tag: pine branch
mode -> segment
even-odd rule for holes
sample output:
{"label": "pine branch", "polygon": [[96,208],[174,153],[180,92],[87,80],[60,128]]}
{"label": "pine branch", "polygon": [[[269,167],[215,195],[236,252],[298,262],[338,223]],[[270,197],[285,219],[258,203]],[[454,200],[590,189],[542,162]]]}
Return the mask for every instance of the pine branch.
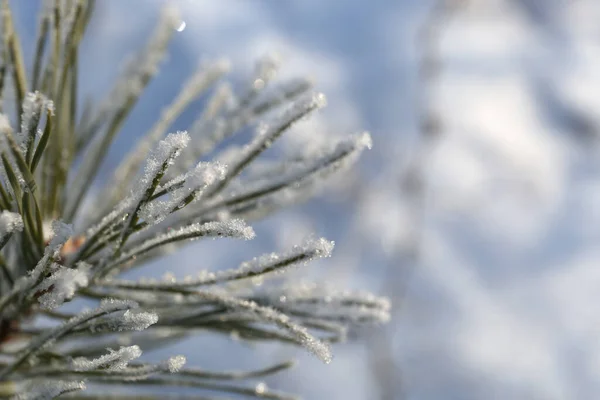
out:
{"label": "pine branch", "polygon": [[[312,153],[256,168],[257,161],[280,137],[326,103],[322,94],[309,94],[314,83],[304,78],[276,81],[280,61],[272,55],[260,59],[238,94],[225,79],[230,64],[222,59],[200,65],[116,169],[113,178],[98,195],[91,195],[99,168],[134,106],[158,71],[179,18],[173,7],[166,7],[146,47],[133,57],[104,100],[97,104],[88,100],[79,115],[79,80],[89,78],[79,68],[82,44],[96,6],[93,0],[44,0],[39,19],[32,61],[23,57],[8,0],[0,0],[1,35],[0,46],[0,295],[0,386],[2,393],[22,399],[49,399],[67,394],[72,398],[103,399],[102,386],[118,392],[112,398],[132,398],[119,392],[128,384],[141,391],[158,386],[190,387],[197,392],[218,392],[236,397],[291,399],[296,397],[269,389],[264,383],[255,381],[293,367],[290,361],[248,371],[216,371],[184,366],[185,358],[179,355],[153,365],[138,360],[142,352],[162,348],[203,331],[232,336],[244,341],[267,341],[302,346],[327,364],[332,358],[330,345],[345,339],[352,326],[381,324],[389,319],[389,302],[376,296],[303,285],[252,285],[267,279],[284,277],[292,267],[302,270],[309,262],[330,256],[334,242],[311,237],[287,251],[268,253],[226,270],[199,269],[199,275],[178,280],[170,275],[163,280],[126,280],[121,275],[197,239],[222,237],[251,240],[256,234],[246,222],[312,196],[317,186],[325,186],[328,179],[354,163],[363,150],[371,146],[370,136],[364,133],[333,142]],[[187,132],[168,133],[171,126],[202,95],[207,100]],[[217,150],[237,133],[253,129],[257,133],[243,148],[226,154]],[[74,302],[66,312],[63,304],[78,300],[95,307],[91,311]],[[16,104],[2,108],[11,89]],[[136,394],[136,398],[166,398],[158,394]],[[193,395],[173,398],[217,399]],[[49,322],[41,325],[39,315]]]}

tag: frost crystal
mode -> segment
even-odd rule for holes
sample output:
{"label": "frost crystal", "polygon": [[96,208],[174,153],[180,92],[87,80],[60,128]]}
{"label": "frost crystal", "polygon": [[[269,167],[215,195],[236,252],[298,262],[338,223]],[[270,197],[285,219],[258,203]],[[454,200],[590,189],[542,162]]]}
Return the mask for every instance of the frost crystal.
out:
{"label": "frost crystal", "polygon": [[263,382],[261,382],[257,384],[255,388],[255,392],[259,395],[261,395],[265,394],[268,390],[268,386]]}
{"label": "frost crystal", "polygon": [[165,234],[157,235],[126,251],[113,263],[106,267],[107,270],[146,253],[158,247],[184,240],[193,240],[202,237],[226,237],[239,238],[248,240],[253,238],[255,234],[252,228],[248,226],[241,220],[232,220],[223,222],[196,223],[177,229],[172,230]]}
{"label": "frost crystal", "polygon": [[330,320],[336,320],[351,321],[356,324],[376,324],[389,322],[391,304],[389,299],[375,296],[369,293],[362,292],[340,291],[327,286],[313,283],[294,283],[292,284],[266,290],[266,295],[274,301],[279,300],[281,308],[288,312],[298,312],[302,314],[307,314]]}
{"label": "frost crystal", "polygon": [[241,171],[244,168],[262,152],[272,145],[273,142],[295,123],[305,117],[311,112],[325,106],[326,104],[326,97],[321,93],[316,93],[311,96],[303,98],[297,101],[285,110],[281,116],[269,124],[263,124],[258,130],[256,137],[251,143],[244,147],[237,158],[232,161],[227,175],[232,177],[237,176]]}
{"label": "frost crystal", "polygon": [[109,353],[98,358],[91,360],[81,357],[73,359],[71,363],[72,367],[75,371],[90,371],[102,368],[112,371],[117,371],[126,367],[133,360],[138,359],[142,354],[142,352],[138,345],[132,345],[134,346],[122,347],[116,351],[109,349]]}
{"label": "frost crystal", "polygon": [[22,106],[23,110],[21,118],[21,131],[17,134],[17,139],[24,153],[30,145],[36,134],[37,125],[40,119],[43,108],[46,99],[38,92],[34,93],[27,93]]}
{"label": "frost crystal", "polygon": [[291,321],[290,317],[272,308],[261,306],[254,302],[245,300],[241,300],[213,293],[205,293],[201,295],[225,305],[257,317],[261,320],[275,324],[284,329],[290,334],[309,351],[328,365],[332,360],[331,350],[328,344],[319,340],[310,334],[306,328]]}
{"label": "frost crystal", "polygon": [[247,225],[245,221],[238,219],[232,219],[234,220],[210,222],[198,226],[198,230],[203,230],[212,236],[233,237],[248,240],[254,239],[255,235],[253,228]]}
{"label": "frost crystal", "polygon": [[243,263],[238,270],[231,271],[229,274],[252,276],[265,273],[271,271],[282,271],[282,269],[300,263],[307,263],[315,259],[320,258],[330,257],[335,243],[324,238],[315,239],[313,238],[307,238],[302,245],[294,246],[293,250],[283,253],[269,253]]}
{"label": "frost crystal", "polygon": [[[26,298],[35,295],[31,291],[36,285],[42,281],[42,278],[57,257],[60,249],[73,232],[70,226],[59,221],[55,221],[52,226],[52,238],[46,247],[42,256],[37,263],[34,268],[29,271],[27,275],[21,276],[14,284],[9,293],[0,298],[0,312],[12,300],[17,298],[22,301]],[[58,269],[58,265],[54,265],[54,269]],[[63,286],[61,290],[67,290]],[[67,282],[62,282],[68,286]],[[57,296],[54,300],[58,300]]]}
{"label": "frost crystal", "polygon": [[177,209],[188,196],[192,196],[190,203],[196,200],[201,196],[204,189],[215,182],[224,179],[226,171],[226,167],[219,162],[209,163],[201,162],[194,169],[179,179],[179,188],[172,191],[171,196],[169,200],[158,200],[147,203],[140,209],[139,216],[147,222],[152,224],[156,224],[162,222],[167,217],[169,213]]}
{"label": "frost crystal", "polygon": [[11,212],[4,210],[0,215],[0,242],[4,236],[15,231],[23,231],[23,222],[22,218],[19,214]]}
{"label": "frost crystal", "polygon": [[156,313],[152,312],[129,309],[122,312],[115,313],[109,317],[95,323],[94,324],[94,329],[98,329],[100,326],[103,330],[114,331],[142,331],[157,323],[159,318]]}
{"label": "frost crystal", "polygon": [[49,244],[46,248],[50,251],[56,252],[73,234],[73,230],[72,225],[64,223],[60,221],[54,221],[51,226],[50,232],[47,232],[47,236],[49,236]]}
{"label": "frost crystal", "polygon": [[135,311],[127,310],[123,315],[120,320],[118,330],[122,330],[141,331],[148,328],[148,327],[157,323],[159,318],[157,314],[152,312]]}
{"label": "frost crystal", "polygon": [[30,381],[23,387],[22,392],[16,396],[16,400],[48,400],[53,399],[63,394],[69,393],[85,389],[86,387],[83,381],[58,381],[46,380],[40,381],[34,380],[36,381]]}
{"label": "frost crystal", "polygon": [[76,269],[65,268],[59,265],[57,269],[36,288],[44,293],[37,299],[43,308],[50,310],[57,308],[64,303],[64,301],[72,298],[77,290],[87,286],[91,266],[83,263]]}
{"label": "frost crystal", "polygon": [[174,158],[186,147],[189,142],[190,138],[187,132],[176,132],[168,135],[164,140],[160,141],[157,147],[148,158],[144,171],[143,177],[140,183],[132,193],[133,195],[142,196],[162,167],[166,163],[172,163]]}
{"label": "frost crystal", "polygon": [[168,361],[168,368],[169,372],[174,373],[175,373],[181,370],[185,364],[187,359],[183,356],[181,355],[170,358]]}
{"label": "frost crystal", "polygon": [[[334,243],[323,238],[318,239],[308,238],[302,245],[296,246],[290,251],[282,253],[269,253],[243,263],[238,268],[214,272],[202,271],[197,278],[189,277],[183,281],[178,282],[169,274],[163,282],[150,283],[142,282],[131,283],[127,281],[117,280],[106,281],[104,285],[125,288],[149,289],[194,287],[255,277],[261,277],[272,272],[282,272],[292,266],[302,263],[306,263],[319,258],[330,257]],[[230,221],[225,224],[231,225],[240,224],[242,221]],[[240,227],[235,229],[244,229]]]}

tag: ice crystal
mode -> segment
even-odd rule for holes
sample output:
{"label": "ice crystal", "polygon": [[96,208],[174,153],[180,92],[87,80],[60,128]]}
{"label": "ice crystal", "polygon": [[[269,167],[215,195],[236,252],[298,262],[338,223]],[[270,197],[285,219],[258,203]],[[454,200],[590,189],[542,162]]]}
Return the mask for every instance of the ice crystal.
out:
{"label": "ice crystal", "polygon": [[22,218],[19,214],[4,210],[0,215],[0,233],[1,237],[5,236],[16,231],[22,231],[23,227],[23,222]]}
{"label": "ice crystal", "polygon": [[67,300],[71,299],[80,288],[84,288],[88,285],[89,271],[91,266],[85,263],[81,263],[78,267],[73,269],[63,267],[58,265],[55,271],[53,271],[49,277],[44,279],[36,288],[44,293],[37,299],[43,308],[51,310],[56,308],[63,304]]}
{"label": "ice crystal", "polygon": [[99,369],[116,370],[120,370],[124,368],[133,360],[139,358],[142,354],[142,352],[138,345],[132,345],[134,346],[123,347],[116,351],[109,349],[109,353],[93,360],[89,360],[83,357],[76,358],[72,360],[72,368],[76,371],[89,371]]}
{"label": "ice crystal", "polygon": [[183,356],[176,356],[171,358],[170,358],[168,362],[168,369],[171,373],[175,373],[181,370],[185,364],[187,359]]}
{"label": "ice crystal", "polygon": [[83,381],[71,381],[37,380],[28,382],[15,397],[16,400],[49,400],[57,397],[63,394],[69,393],[85,389],[86,387]]}

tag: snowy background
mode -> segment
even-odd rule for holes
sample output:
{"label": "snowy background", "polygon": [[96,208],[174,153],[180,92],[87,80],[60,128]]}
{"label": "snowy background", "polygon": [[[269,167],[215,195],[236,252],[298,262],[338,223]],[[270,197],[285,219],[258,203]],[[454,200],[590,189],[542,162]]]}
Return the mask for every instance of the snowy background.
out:
{"label": "snowy background", "polygon": [[[134,111],[113,151],[114,160],[150,127],[160,109],[172,97],[199,60],[226,56],[233,61],[235,77],[251,72],[254,60],[267,52],[278,52],[283,60],[282,74],[314,76],[317,89],[327,94],[329,107],[280,144],[281,152],[305,142],[367,130],[373,135],[374,147],[344,179],[339,179],[317,199],[257,224],[258,239],[245,244],[213,243],[190,246],[168,263],[177,272],[208,266],[231,266],[244,259],[293,244],[310,231],[337,241],[333,258],[309,267],[312,275],[326,278],[341,287],[365,288],[389,295],[396,301],[395,319],[381,339],[386,341],[387,354],[372,345],[375,330],[362,331],[362,340],[336,347],[336,359],[327,367],[298,350],[262,345],[252,350],[224,339],[201,338],[178,346],[192,365],[233,368],[297,354],[301,362],[297,369],[267,382],[313,399],[381,399],[384,385],[394,384],[392,399],[592,399],[600,394],[600,160],[597,143],[600,120],[600,3],[596,0],[519,0],[453,1],[458,8],[441,20],[438,42],[441,71],[425,90],[418,73],[422,48],[417,34],[434,2],[418,0],[341,1],[301,0],[295,1],[177,0],[187,27],[173,39],[169,60]],[[101,98],[125,56],[145,42],[164,0],[99,0],[97,16],[85,41],[82,90]],[[400,187],[401,176],[414,157],[421,157],[426,196],[422,206],[424,218],[415,218]],[[420,154],[418,122],[424,108],[441,119],[440,135],[431,150]],[[37,0],[15,0],[19,25],[30,53],[35,34]],[[420,232],[418,265],[407,264],[401,250],[416,232]],[[193,116],[184,116],[173,129],[181,129]]]}

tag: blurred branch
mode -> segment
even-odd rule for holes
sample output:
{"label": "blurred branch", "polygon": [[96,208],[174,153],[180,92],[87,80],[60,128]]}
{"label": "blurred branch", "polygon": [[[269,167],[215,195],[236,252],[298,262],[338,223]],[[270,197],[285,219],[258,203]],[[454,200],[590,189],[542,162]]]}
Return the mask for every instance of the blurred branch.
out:
{"label": "blurred branch", "polygon": [[[416,40],[418,81],[420,89],[416,95],[418,113],[416,117],[418,140],[407,167],[399,173],[398,181],[401,191],[399,200],[406,205],[410,232],[397,246],[395,252],[391,257],[383,276],[383,292],[389,296],[393,303],[392,320],[398,321],[401,311],[401,303],[407,291],[409,277],[419,263],[422,247],[422,237],[424,229],[426,212],[426,170],[432,153],[440,139],[443,129],[441,117],[432,105],[433,89],[438,83],[442,67],[439,43],[444,26],[456,11],[466,4],[466,0],[437,0],[430,8],[417,34]],[[397,334],[392,325],[375,333],[370,340],[370,354],[371,369],[379,391],[379,399],[390,400],[406,397],[399,361],[394,348],[394,342]]]}

